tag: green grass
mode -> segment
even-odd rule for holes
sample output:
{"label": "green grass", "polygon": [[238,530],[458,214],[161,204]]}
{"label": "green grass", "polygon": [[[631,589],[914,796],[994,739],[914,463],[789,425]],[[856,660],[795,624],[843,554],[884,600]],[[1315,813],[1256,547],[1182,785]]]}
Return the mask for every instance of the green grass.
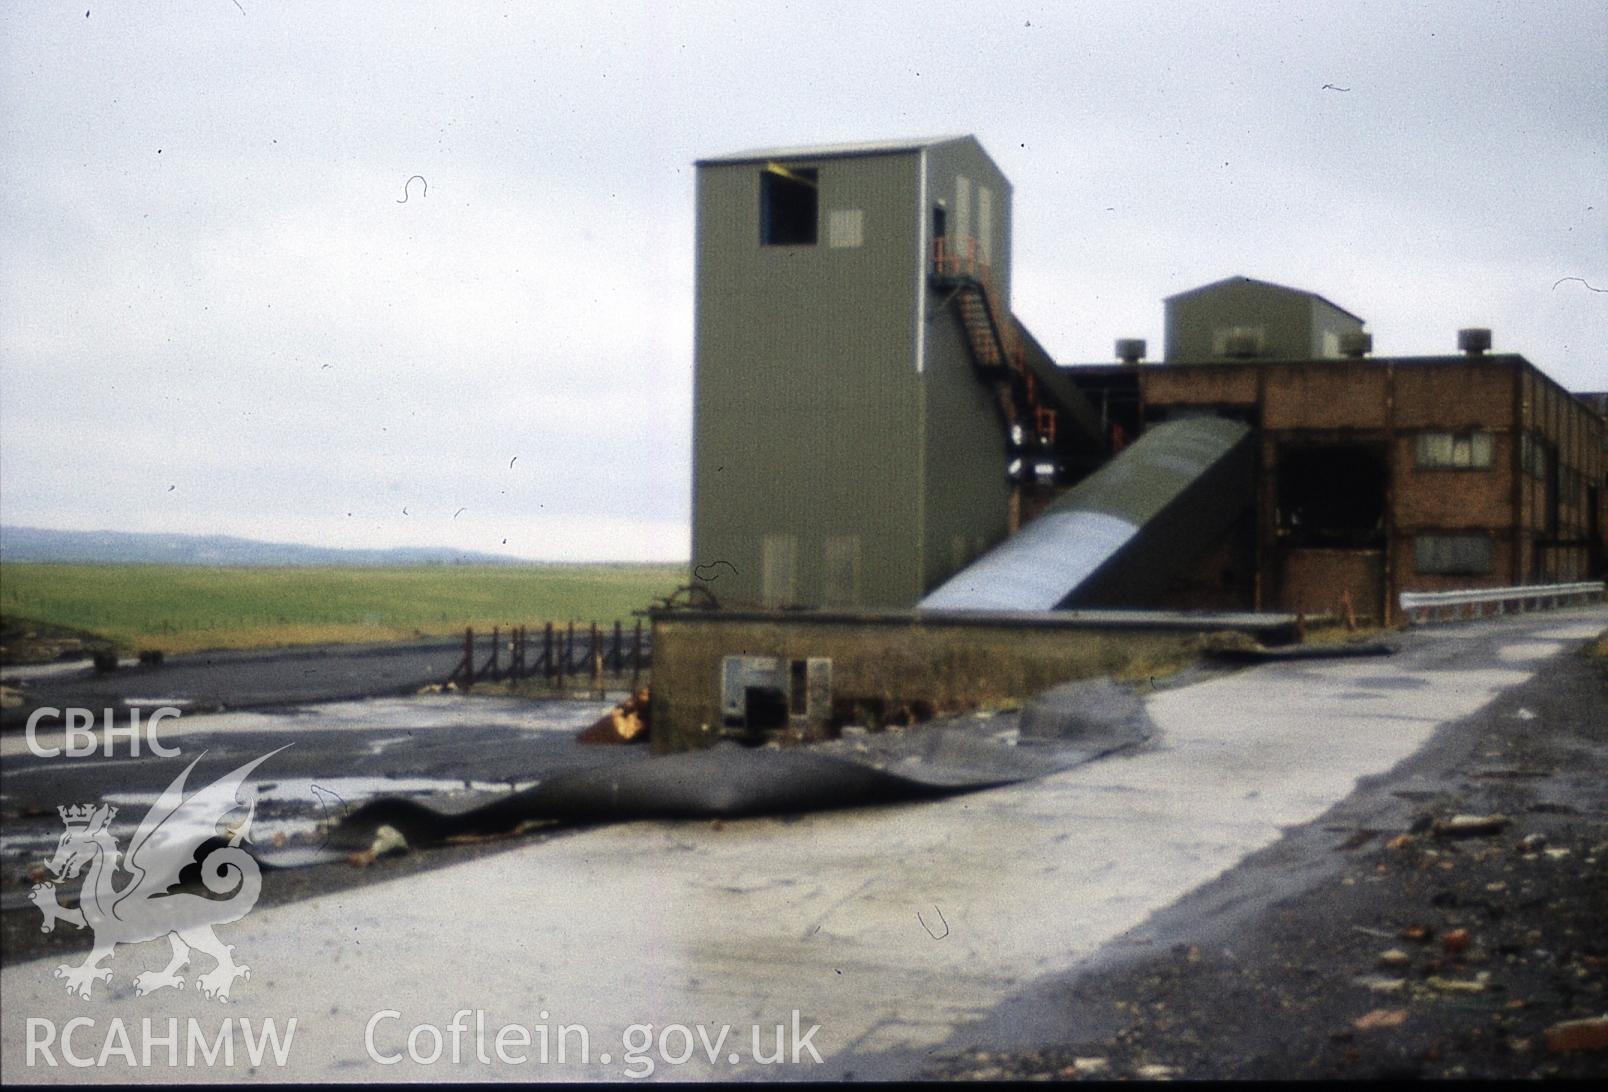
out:
{"label": "green grass", "polygon": [[488,630],[492,625],[632,621],[632,613],[688,581],[686,565],[627,565],[431,566],[396,568],[212,568],[146,565],[0,563],[0,614],[100,633],[126,648],[157,648],[171,652],[336,642],[379,641],[461,633],[465,625]]}

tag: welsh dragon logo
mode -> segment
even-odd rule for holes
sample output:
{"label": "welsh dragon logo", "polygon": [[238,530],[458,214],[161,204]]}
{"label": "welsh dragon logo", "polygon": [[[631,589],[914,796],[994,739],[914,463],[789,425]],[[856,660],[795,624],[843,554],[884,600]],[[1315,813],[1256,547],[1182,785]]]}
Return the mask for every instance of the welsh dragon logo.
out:
{"label": "welsh dragon logo", "polygon": [[[52,932],[58,919],[94,932],[93,950],[81,966],[61,965],[54,974],[82,999],[90,998],[94,980],[111,981],[112,969],[100,966],[120,944],[134,944],[168,936],[173,958],[163,970],[143,972],[134,978],[137,995],[168,987],[183,989],[192,950],[198,950],[216,962],[214,968],[194,979],[203,995],[225,1001],[236,978],[250,978],[250,967],[232,959],[233,948],[218,941],[212,926],[240,920],[255,906],[262,885],[258,863],[239,844],[246,839],[255,805],[222,841],[217,825],[230,814],[247,806],[237,797],[243,782],[258,765],[284,747],[239,767],[204,788],[185,794],[185,781],[202,756],[198,756],[166,788],[133,833],[124,855],[109,827],[118,810],[110,805],[74,805],[58,809],[66,829],[48,866],[55,878],[35,885],[29,896],[44,916],[41,931]],[[199,862],[200,881],[217,898],[186,891],[171,891],[209,842],[214,845]],[[57,886],[76,877],[85,871],[78,908],[63,907],[56,896]],[[118,873],[128,877],[119,887]]]}

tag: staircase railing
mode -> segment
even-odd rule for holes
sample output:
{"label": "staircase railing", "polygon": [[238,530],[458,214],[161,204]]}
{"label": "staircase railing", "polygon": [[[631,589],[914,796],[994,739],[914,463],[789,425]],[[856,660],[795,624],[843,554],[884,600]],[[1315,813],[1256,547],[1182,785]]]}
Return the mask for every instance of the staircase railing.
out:
{"label": "staircase railing", "polygon": [[992,268],[975,237],[945,235],[933,239],[933,277],[939,284],[957,287],[956,302],[978,368],[985,372],[1004,366],[1011,374],[1008,395],[1000,399],[1008,430],[1014,431],[1018,425],[1031,429],[1040,446],[1053,447],[1056,434],[1056,409],[1040,404],[1036,381],[1026,362],[1026,349],[1013,315],[1007,310],[995,282]]}

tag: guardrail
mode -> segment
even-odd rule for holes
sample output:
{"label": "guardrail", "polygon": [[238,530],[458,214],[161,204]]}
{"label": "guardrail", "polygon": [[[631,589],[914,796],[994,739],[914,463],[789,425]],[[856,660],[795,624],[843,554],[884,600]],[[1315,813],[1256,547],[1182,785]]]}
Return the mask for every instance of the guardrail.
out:
{"label": "guardrail", "polygon": [[1533,609],[1543,609],[1604,598],[1608,585],[1600,581],[1560,584],[1545,584],[1435,592],[1402,592],[1399,597],[1400,606],[1409,622],[1416,623],[1484,616],[1493,603],[1497,614],[1506,614],[1512,608],[1519,613]]}
{"label": "guardrail", "polygon": [[651,637],[638,619],[633,631],[624,631],[619,620],[613,623],[612,648],[608,632],[595,623],[579,631],[573,621],[564,626],[546,623],[537,641],[526,626],[511,627],[507,632],[496,626],[491,632],[488,653],[483,662],[478,659],[476,634],[472,628],[465,629],[463,655],[445,683],[467,694],[477,682],[540,678],[556,689],[569,689],[577,677],[591,677],[591,689],[601,696],[609,679],[621,686],[627,673],[632,692],[640,686],[642,674],[652,668]]}

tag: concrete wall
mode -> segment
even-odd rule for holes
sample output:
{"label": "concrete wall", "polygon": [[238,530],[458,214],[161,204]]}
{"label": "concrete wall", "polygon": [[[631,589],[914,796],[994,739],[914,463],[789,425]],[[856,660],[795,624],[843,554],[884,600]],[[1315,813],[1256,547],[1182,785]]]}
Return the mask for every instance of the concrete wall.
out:
{"label": "concrete wall", "polygon": [[1254,633],[1270,644],[1293,639],[1293,619],[1245,615],[1160,616],[1129,612],[1064,612],[1058,615],[964,616],[889,612],[877,614],[754,614],[685,612],[659,615],[653,619],[653,703],[654,747],[661,751],[706,746],[720,726],[719,697],[722,659],[730,654],[795,658],[826,657],[832,660],[834,703],[870,701],[888,704],[925,702],[937,711],[970,709],[984,703],[1019,700],[1068,678],[1118,674],[1191,656],[1209,633],[1227,629]]}

